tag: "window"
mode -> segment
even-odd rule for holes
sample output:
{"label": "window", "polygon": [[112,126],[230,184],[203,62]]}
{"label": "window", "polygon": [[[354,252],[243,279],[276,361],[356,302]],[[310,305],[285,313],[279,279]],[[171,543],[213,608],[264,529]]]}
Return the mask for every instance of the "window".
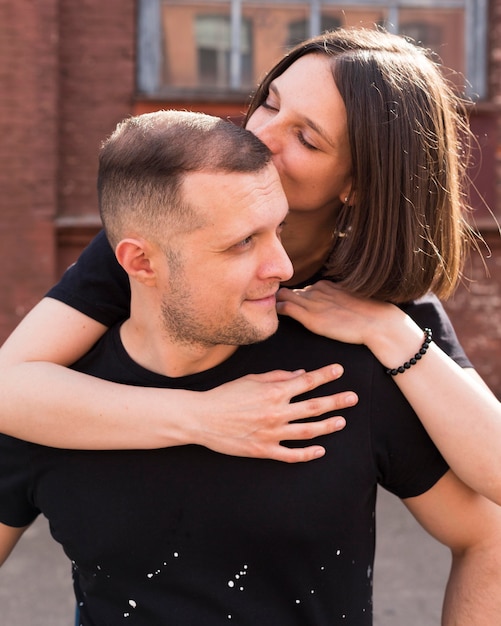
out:
{"label": "window", "polygon": [[[304,19],[297,21],[288,23],[288,36],[286,46],[288,47],[292,47],[304,40],[310,35],[309,20]],[[335,17],[330,16],[323,14],[321,18],[320,32],[324,32],[328,30],[332,30],[341,27],[341,20]]]}
{"label": "window", "polygon": [[[196,84],[201,86],[221,88],[225,88],[231,84],[231,54],[232,46],[230,16],[218,14],[204,15],[195,15],[195,44],[197,52],[197,63]],[[240,34],[237,50],[237,54],[240,65],[238,75],[238,82],[242,84],[250,84],[252,79],[252,43],[251,30],[252,24],[250,20],[244,18],[241,23]]]}
{"label": "window", "polygon": [[246,95],[262,78],[265,72],[293,45],[306,37],[337,27],[384,25],[389,30],[408,35],[437,52],[444,65],[452,70],[450,77],[463,90],[463,75],[467,80],[466,92],[481,99],[486,96],[486,22],[487,0],[268,0],[228,0],[192,2],[188,0],[139,0],[138,61],[138,91],[145,96],[205,98],[212,93],[227,98]]}

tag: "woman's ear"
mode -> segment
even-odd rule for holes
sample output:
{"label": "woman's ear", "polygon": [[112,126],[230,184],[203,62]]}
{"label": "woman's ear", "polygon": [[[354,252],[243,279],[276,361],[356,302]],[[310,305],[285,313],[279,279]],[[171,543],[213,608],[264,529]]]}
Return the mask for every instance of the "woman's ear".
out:
{"label": "woman's ear", "polygon": [[117,260],[131,278],[148,285],[152,285],[155,280],[155,274],[154,265],[152,262],[153,250],[150,242],[141,238],[127,238],[120,241],[116,246],[115,253]]}
{"label": "woman's ear", "polygon": [[344,187],[339,195],[341,202],[345,205],[353,205],[355,198],[355,194],[352,189],[351,179]]}
{"label": "woman's ear", "polygon": [[355,203],[355,191],[353,188],[353,178],[350,173],[345,179],[342,187],[339,193],[338,197],[341,201],[342,204],[349,205]]}

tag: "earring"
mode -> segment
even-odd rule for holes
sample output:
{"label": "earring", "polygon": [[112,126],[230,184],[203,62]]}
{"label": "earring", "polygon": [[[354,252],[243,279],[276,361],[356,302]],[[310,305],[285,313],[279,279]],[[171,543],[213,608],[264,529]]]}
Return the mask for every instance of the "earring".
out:
{"label": "earring", "polygon": [[349,198],[347,195],[344,199],[344,203],[347,204],[349,199]]}

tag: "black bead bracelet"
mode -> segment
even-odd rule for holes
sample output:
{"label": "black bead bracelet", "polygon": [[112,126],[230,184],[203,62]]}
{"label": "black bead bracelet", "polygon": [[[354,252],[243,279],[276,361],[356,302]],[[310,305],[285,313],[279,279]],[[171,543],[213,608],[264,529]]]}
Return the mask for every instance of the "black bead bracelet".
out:
{"label": "black bead bracelet", "polygon": [[403,373],[418,362],[426,353],[432,340],[432,332],[430,328],[425,328],[424,331],[425,335],[425,339],[419,351],[410,360],[405,362],[404,364],[397,368],[387,369],[386,372],[389,375],[395,376],[400,373]]}

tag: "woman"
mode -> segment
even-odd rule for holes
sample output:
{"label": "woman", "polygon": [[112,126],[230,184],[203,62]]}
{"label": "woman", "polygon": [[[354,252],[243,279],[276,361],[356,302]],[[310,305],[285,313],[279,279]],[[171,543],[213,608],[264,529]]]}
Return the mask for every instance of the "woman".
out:
{"label": "woman", "polygon": [[[436,297],[425,295],[431,290],[444,297],[451,293],[458,279],[468,230],[464,221],[465,156],[460,146],[468,131],[462,122],[460,103],[425,52],[399,37],[378,31],[355,30],[330,32],[296,47],[271,70],[251,102],[245,125],[271,148],[291,209],[282,240],[295,268],[293,287],[314,283],[320,278],[331,278],[303,291],[281,291],[278,311],[296,318],[314,331],[347,342],[365,343],[383,364],[412,405],[451,467],[470,486],[501,504],[501,420],[499,404],[471,368]],[[323,399],[317,406],[288,402],[291,398],[341,372],[337,367],[312,374],[277,372],[243,379],[205,393],[129,388],[89,378],[65,368],[83,354],[111,324],[127,316],[128,284],[102,234],[6,342],[1,354],[2,431],[49,445],[90,448],[147,447],[197,443],[225,453],[268,457],[286,461],[309,460],[324,453],[317,445],[291,451],[278,443],[291,437],[289,420],[320,414],[356,403],[355,394]],[[304,425],[300,438],[310,438],[344,426],[342,418]],[[435,341],[428,347],[422,332],[430,326]],[[423,345],[426,354],[415,364],[413,357]],[[475,428],[465,428],[463,423],[473,417]]]}

